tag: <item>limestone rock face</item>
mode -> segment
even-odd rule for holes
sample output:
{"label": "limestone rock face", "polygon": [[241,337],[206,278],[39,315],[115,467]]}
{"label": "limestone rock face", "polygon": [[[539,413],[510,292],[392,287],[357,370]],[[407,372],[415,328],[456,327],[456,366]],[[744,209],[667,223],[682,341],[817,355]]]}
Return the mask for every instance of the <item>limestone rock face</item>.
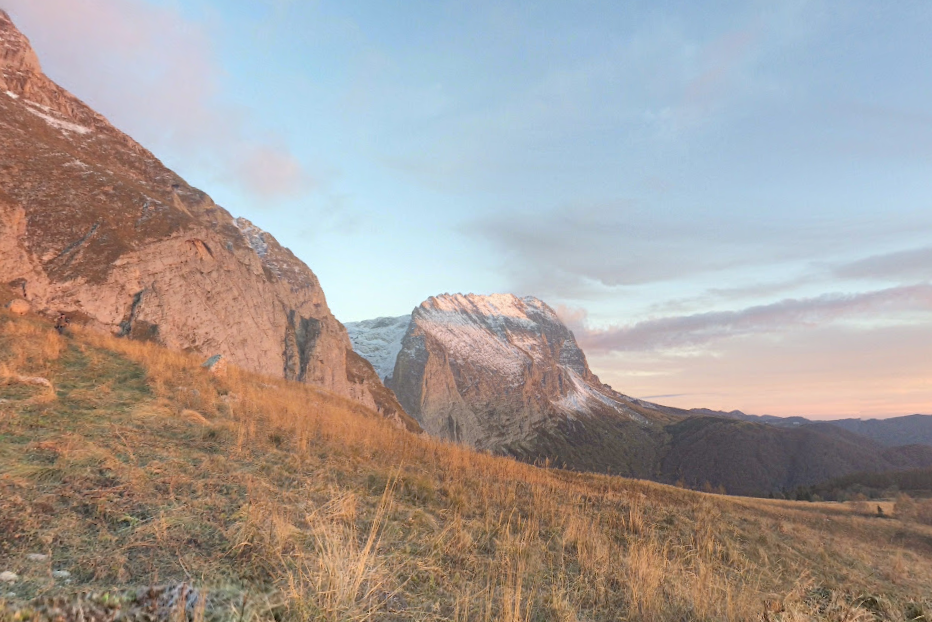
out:
{"label": "limestone rock face", "polygon": [[310,269],[270,235],[243,218],[237,219],[167,168],[157,158],[43,74],[33,50],[5,13],[0,12],[0,279],[42,314],[68,313],[73,320],[126,337],[153,340],[174,349],[222,355],[225,361],[257,372],[317,384],[400,420],[405,414],[390,392],[385,390],[372,368],[357,361],[344,328],[331,314],[317,278]]}
{"label": "limestone rock face", "polygon": [[619,394],[603,383],[589,370],[585,356],[571,333],[549,306],[534,297],[521,298],[508,294],[485,296],[456,294],[431,297],[414,310],[397,345],[399,318],[390,318],[352,324],[351,331],[357,350],[363,345],[366,355],[381,363],[385,351],[398,351],[391,374],[383,375],[405,409],[429,434],[496,451],[534,437],[541,431],[567,420],[605,416],[646,424],[653,405]]}

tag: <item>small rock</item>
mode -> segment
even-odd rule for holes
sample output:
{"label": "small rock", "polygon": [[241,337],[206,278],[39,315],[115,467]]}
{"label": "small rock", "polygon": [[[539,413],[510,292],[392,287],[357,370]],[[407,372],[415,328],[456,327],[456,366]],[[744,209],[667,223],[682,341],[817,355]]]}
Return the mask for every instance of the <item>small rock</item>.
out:
{"label": "small rock", "polygon": [[20,299],[15,299],[7,304],[7,309],[12,313],[19,316],[23,316],[30,311],[30,304],[26,300]]}
{"label": "small rock", "polygon": [[222,355],[219,354],[212,356],[201,365],[212,373],[217,374],[222,374],[226,366],[226,361]]}
{"label": "small rock", "polygon": [[0,581],[8,583],[14,583],[19,579],[18,575],[10,571],[4,571],[0,573]]}
{"label": "small rock", "polygon": [[52,576],[57,579],[66,579],[71,577],[71,573],[66,570],[56,570],[52,572]]}
{"label": "small rock", "polygon": [[27,560],[34,562],[42,562],[48,560],[49,555],[38,553],[31,553],[27,555]]}

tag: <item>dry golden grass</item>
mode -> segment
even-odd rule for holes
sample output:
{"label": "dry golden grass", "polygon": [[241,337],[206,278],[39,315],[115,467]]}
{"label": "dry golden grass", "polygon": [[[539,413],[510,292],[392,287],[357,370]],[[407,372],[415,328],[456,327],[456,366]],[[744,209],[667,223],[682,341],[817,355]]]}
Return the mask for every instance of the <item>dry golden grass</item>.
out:
{"label": "dry golden grass", "polygon": [[[636,480],[543,469],[403,432],[359,405],[308,386],[253,375],[231,367],[220,377],[200,368],[200,358],[77,329],[65,340],[40,321],[0,315],[0,362],[11,374],[44,376],[53,381],[55,400],[40,402],[16,393],[0,406],[0,568],[22,576],[12,587],[17,602],[43,594],[182,581],[242,594],[230,615],[303,620],[597,621],[622,620],[905,620],[932,611],[932,527],[894,518],[861,515],[840,504],[815,504],[722,497]],[[53,569],[72,572],[70,585],[51,575]],[[34,552],[51,555],[44,565],[26,560]]]}

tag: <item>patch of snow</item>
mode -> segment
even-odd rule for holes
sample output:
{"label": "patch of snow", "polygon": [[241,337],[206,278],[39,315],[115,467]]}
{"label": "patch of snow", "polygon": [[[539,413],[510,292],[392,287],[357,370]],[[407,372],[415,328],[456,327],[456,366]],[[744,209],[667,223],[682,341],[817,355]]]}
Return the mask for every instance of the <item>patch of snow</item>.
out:
{"label": "patch of snow", "polygon": [[[420,328],[431,335],[441,343],[453,362],[483,368],[495,374],[513,385],[521,381],[525,369],[531,362],[530,356],[523,350],[513,344],[509,338],[509,328],[502,317],[446,308],[426,308],[422,306],[415,313],[415,321]],[[526,318],[508,318],[517,320],[515,328],[527,331]]]}
{"label": "patch of snow", "polygon": [[490,317],[506,317],[527,320],[529,310],[551,315],[552,311],[541,301],[532,297],[519,298],[511,294],[494,294],[488,295],[464,294],[444,294],[439,296],[433,297],[422,303],[421,307],[429,307],[439,311],[458,312],[463,312]]}
{"label": "patch of snow", "polygon": [[530,365],[552,358],[553,353],[547,350],[550,346],[543,334],[548,325],[562,325],[555,313],[544,303],[533,297],[520,298],[511,294],[494,294],[485,296],[472,294],[445,294],[430,298],[416,309],[414,317],[419,327],[442,343],[452,361],[489,370],[514,386],[520,383]]}
{"label": "patch of snow", "polygon": [[29,100],[24,100],[27,105],[38,108],[46,112],[51,112],[51,108],[49,106],[45,105]]}
{"label": "patch of snow", "polygon": [[246,219],[241,217],[234,220],[235,224],[243,234],[247,243],[261,258],[265,258],[268,253],[268,244],[265,238],[266,232],[254,225]]}
{"label": "patch of snow", "polygon": [[72,167],[72,166],[87,170],[90,168],[87,164],[80,160],[73,157],[71,162],[68,162],[62,165],[64,167]]}
{"label": "patch of snow", "polygon": [[640,414],[633,410],[623,401],[615,399],[602,393],[587,383],[572,369],[565,368],[572,382],[573,386],[562,399],[555,403],[556,406],[571,415],[580,414],[586,414],[591,412],[591,405],[593,401],[598,402],[627,415],[631,418],[641,423],[646,423],[646,419]]}
{"label": "patch of snow", "polygon": [[411,315],[396,317],[384,317],[345,324],[354,351],[372,364],[380,378],[384,381],[392,376],[397,358],[402,346],[402,341],[411,321]]}
{"label": "patch of snow", "polygon": [[[62,131],[76,133],[82,135],[90,133],[92,130],[90,128],[66,121],[28,107],[25,109],[32,114],[41,118],[51,126]],[[43,106],[43,109],[48,110],[48,108]]]}
{"label": "patch of snow", "polygon": [[15,93],[8,90],[4,92],[12,99],[19,99],[19,95],[18,95]]}

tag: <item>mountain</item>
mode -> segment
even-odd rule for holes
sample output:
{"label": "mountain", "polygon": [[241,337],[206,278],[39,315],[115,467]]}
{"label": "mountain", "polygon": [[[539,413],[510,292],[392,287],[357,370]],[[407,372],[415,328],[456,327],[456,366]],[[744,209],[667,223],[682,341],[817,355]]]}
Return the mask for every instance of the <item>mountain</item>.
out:
{"label": "mountain", "polygon": [[156,157],[43,74],[35,52],[5,13],[0,13],[0,280],[4,304],[11,297],[25,299],[36,312],[53,317],[64,312],[74,321],[124,337],[156,341],[170,348],[226,357],[230,362],[256,372],[315,384],[356,400],[414,429],[416,425],[379,381],[370,364],[352,351],[345,329],[332,315],[314,272],[271,236],[243,218],[236,218],[164,166]]}
{"label": "mountain", "polygon": [[[524,443],[562,420],[599,417],[618,420],[636,430],[665,415],[659,408],[615,392],[592,373],[573,336],[550,307],[535,298],[501,294],[489,296],[446,294],[432,297],[417,307],[409,318],[386,318],[349,325],[349,332],[358,351],[377,367],[407,412],[431,435],[493,450]],[[394,366],[388,372],[395,351]]]}
{"label": "mountain", "polygon": [[768,415],[750,415],[737,410],[725,413],[706,409],[690,409],[691,413],[701,415],[720,416],[747,421],[753,421],[779,427],[793,427],[821,423],[825,423],[868,438],[886,447],[893,447],[913,444],[932,445],[932,415],[917,414],[883,419],[842,419],[819,422],[801,416],[783,417]]}
{"label": "mountain", "polygon": [[782,417],[771,415],[759,415],[747,414],[739,410],[734,410],[726,412],[718,411],[702,408],[692,408],[689,412],[696,415],[723,417],[766,424],[779,427],[792,427],[814,423],[813,421],[804,417],[798,416]]}
{"label": "mountain", "polygon": [[932,445],[932,415],[915,414],[907,416],[896,417],[885,419],[848,419],[834,420],[827,422],[833,425],[870,438],[885,446],[891,447],[908,444],[915,444]]}
{"label": "mountain", "polygon": [[673,483],[680,480],[690,487],[723,486],[734,494],[767,494],[862,471],[883,471],[932,465],[932,447],[887,447],[862,435],[801,418],[756,417],[736,411],[725,413],[703,409],[683,410],[646,402],[617,392],[593,375],[574,337],[549,306],[536,298],[499,294],[489,296],[446,294],[427,299],[408,316],[370,320],[347,324],[353,347],[371,362],[405,408],[429,434],[532,462],[544,462],[573,470],[612,473]]}
{"label": "mountain", "polygon": [[[873,499],[897,497],[901,492],[917,498],[932,498],[932,467],[880,472],[855,473],[816,484],[803,491],[829,501],[842,501],[851,499],[861,494]],[[932,520],[932,513],[928,513],[928,520]]]}
{"label": "mountain", "polygon": [[734,494],[754,495],[790,489],[823,481],[858,472],[875,472],[932,466],[932,447],[918,446],[887,448],[867,438],[824,423],[788,428],[717,417],[692,417],[665,428],[670,437],[669,449],[664,456],[661,471],[666,481],[681,480],[694,487],[706,481],[716,485],[721,485]]}

